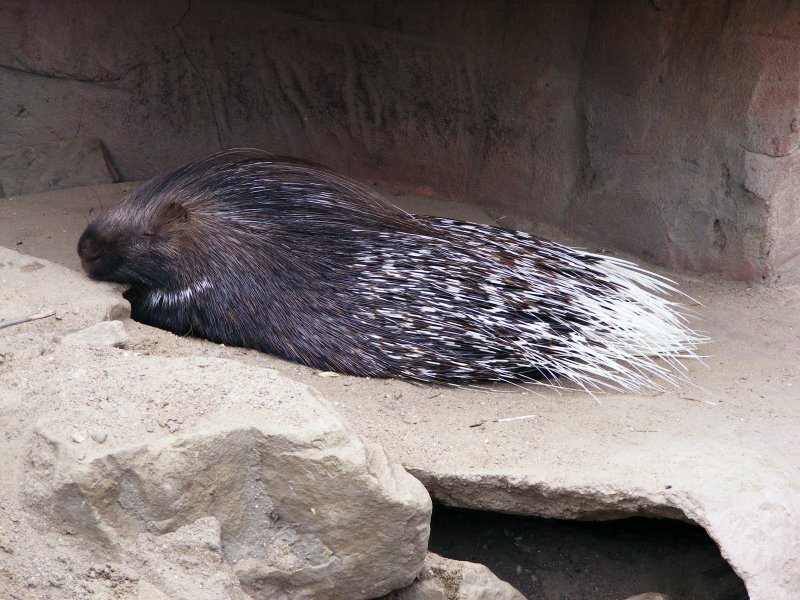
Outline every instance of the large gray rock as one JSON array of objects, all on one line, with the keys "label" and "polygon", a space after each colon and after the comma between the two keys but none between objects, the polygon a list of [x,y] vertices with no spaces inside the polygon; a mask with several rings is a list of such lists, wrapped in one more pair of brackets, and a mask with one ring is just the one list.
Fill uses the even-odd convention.
[{"label": "large gray rock", "polygon": [[[38,383],[36,393],[61,395],[63,410],[40,419],[31,446],[26,488],[29,505],[72,533],[95,541],[120,553],[143,533],[162,535],[211,515],[221,524],[222,553],[248,593],[257,598],[372,598],[409,584],[419,572],[426,552],[431,504],[425,488],[398,465],[391,463],[380,448],[366,445],[311,392],[268,371],[217,359],[180,359],[140,357],[112,349],[96,350],[91,370],[76,370],[73,348],[53,354],[52,372]],[[107,398],[89,410],[76,408],[88,398]],[[107,435],[102,445],[91,439],[87,431],[100,429]]]},{"label": "large gray rock", "polygon": [[107,155],[100,140],[92,138],[77,138],[29,146],[0,149],[0,197],[41,192],[59,189],[116,182],[119,178]]},{"label": "large gray rock", "polygon": [[[220,523],[213,517],[205,517],[168,534],[158,535],[146,533],[140,534],[135,544],[124,555],[124,564],[103,564],[92,570],[96,575],[95,579],[105,579],[109,573],[128,573],[128,578],[134,585],[129,586],[131,599],[144,600],[250,600],[250,596],[243,592],[238,579],[221,553]],[[115,600],[127,600],[115,587]]]},{"label": "large gray rock", "polygon": [[[0,545],[0,590],[10,597],[74,600],[89,595],[100,600],[244,599],[240,577],[255,597],[370,597],[410,583],[421,567],[427,543],[430,501],[422,486],[373,446],[365,446],[308,388],[276,376],[272,371],[212,358],[178,359],[145,356],[101,344],[69,346],[70,334],[79,336],[101,319],[127,319],[129,307],[116,287],[89,281],[85,276],[48,262],[0,247],[0,319],[15,318],[54,309],[57,316],[0,329]],[[158,351],[157,330],[131,341],[131,350],[145,354]],[[211,354],[219,355],[219,347],[194,341],[195,348],[211,347]],[[247,553],[262,562],[236,560]],[[127,320],[128,330],[145,329]],[[315,560],[308,574],[302,570]]]},{"label": "large gray rock", "polygon": [[481,564],[444,558],[436,554],[429,552],[425,560],[425,565],[417,581],[410,586],[387,596],[384,600],[525,600],[524,596],[512,586],[496,577],[488,568]]}]

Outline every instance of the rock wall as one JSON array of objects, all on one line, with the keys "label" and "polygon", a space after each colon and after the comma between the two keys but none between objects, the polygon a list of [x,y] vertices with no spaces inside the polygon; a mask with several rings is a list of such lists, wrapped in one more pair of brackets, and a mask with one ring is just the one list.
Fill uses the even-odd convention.
[{"label": "rock wall", "polygon": [[797,79],[800,74],[800,3],[755,1],[728,2],[632,1],[595,1],[588,40],[580,96],[585,135],[583,189],[576,196],[569,216],[576,231],[673,267],[702,272],[719,272],[736,279],[777,279],[783,274],[798,276],[798,199],[790,190],[791,156],[797,157],[800,110]]},{"label": "rock wall", "polygon": [[799,5],[781,1],[604,0],[471,2],[336,2],[279,0],[216,2],[212,0],[72,3],[9,0],[0,4],[0,138],[4,146],[20,146],[79,137],[101,138],[123,179],[141,178],[220,147],[252,146],[317,160],[361,178],[408,190],[476,200],[511,227],[531,228],[541,222],[574,231],[599,244],[613,245],[671,267],[714,272],[737,279],[800,279],[797,200],[790,186],[798,142]]}]

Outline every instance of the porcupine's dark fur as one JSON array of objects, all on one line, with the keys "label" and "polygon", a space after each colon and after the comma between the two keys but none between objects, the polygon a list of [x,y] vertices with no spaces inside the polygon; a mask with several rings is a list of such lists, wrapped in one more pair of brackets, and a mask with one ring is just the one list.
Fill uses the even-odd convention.
[{"label": "porcupine's dark fur", "polygon": [[[395,377],[422,382],[457,384],[480,381],[541,381],[552,384],[562,376],[589,390],[602,386],[632,390],[658,386],[657,380],[673,381],[678,358],[692,355],[701,339],[690,331],[674,305],[660,296],[673,290],[666,281],[622,260],[582,252],[516,231],[439,218],[410,215],[386,203],[368,188],[314,164],[278,158],[253,150],[233,150],[215,154],[147,182],[88,225],[77,246],[84,268],[92,278],[127,284],[134,319],[180,334],[190,334],[225,344],[255,348],[321,369],[371,377]],[[667,364],[656,362],[650,356],[667,358]]]}]

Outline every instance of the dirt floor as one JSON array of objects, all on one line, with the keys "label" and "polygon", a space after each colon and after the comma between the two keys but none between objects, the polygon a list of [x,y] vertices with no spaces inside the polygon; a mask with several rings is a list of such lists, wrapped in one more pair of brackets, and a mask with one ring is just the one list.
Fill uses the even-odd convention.
[{"label": "dirt floor", "polygon": [[[698,327],[711,337],[704,362],[686,363],[689,382],[677,389],[646,395],[605,394],[596,398],[576,391],[526,390],[497,387],[480,390],[423,387],[392,381],[323,376],[313,370],[250,350],[217,346],[206,341],[182,338],[130,322],[129,350],[143,354],[172,356],[211,355],[274,368],[285,376],[315,386],[365,438],[377,442],[427,484],[436,501],[467,507],[554,517],[606,519],[638,514],[684,518],[703,526],[756,599],[800,598],[800,471],[796,441],[800,432],[800,287],[771,288],[686,275],[674,277],[682,290],[697,299]],[[0,245],[78,269],[74,245],[92,212],[112,202],[130,185],[120,184],[0,200]],[[492,220],[475,208],[419,198],[392,197],[398,204],[420,213],[442,213],[478,221]]]}]

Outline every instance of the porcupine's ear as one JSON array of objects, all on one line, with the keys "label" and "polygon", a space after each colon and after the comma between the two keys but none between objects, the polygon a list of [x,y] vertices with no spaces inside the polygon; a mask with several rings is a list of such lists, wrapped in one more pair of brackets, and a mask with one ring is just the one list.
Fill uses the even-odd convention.
[{"label": "porcupine's ear", "polygon": [[189,212],[183,205],[177,202],[170,202],[163,207],[161,217],[161,222],[165,223],[170,223],[181,224],[186,223],[189,219]]},{"label": "porcupine's ear", "polygon": [[156,219],[157,226],[155,233],[162,237],[167,237],[172,233],[182,228],[190,219],[189,211],[181,204],[177,202],[169,202],[159,209]]}]

